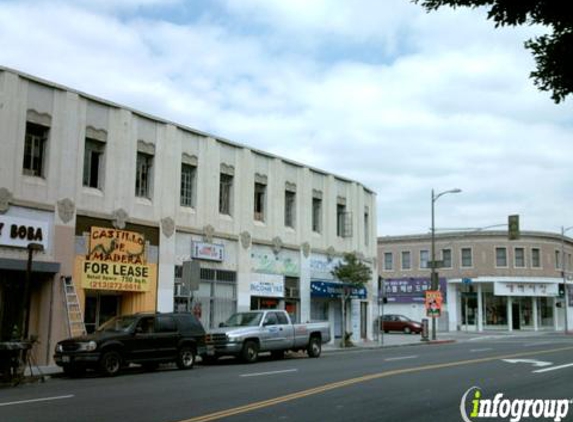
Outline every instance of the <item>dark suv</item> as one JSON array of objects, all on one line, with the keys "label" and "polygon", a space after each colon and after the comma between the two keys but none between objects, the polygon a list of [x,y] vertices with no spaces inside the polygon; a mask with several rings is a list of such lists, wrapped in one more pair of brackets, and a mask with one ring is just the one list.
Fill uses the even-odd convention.
[{"label": "dark suv", "polygon": [[153,370],[161,363],[175,362],[180,369],[192,369],[196,356],[205,352],[205,331],[200,321],[191,313],[144,313],[115,317],[98,328],[94,333],[61,341],[56,346],[54,358],[57,365],[62,367],[66,375],[79,375],[87,369],[95,369],[108,376],[117,375],[123,366],[133,363],[140,364],[148,370]]}]

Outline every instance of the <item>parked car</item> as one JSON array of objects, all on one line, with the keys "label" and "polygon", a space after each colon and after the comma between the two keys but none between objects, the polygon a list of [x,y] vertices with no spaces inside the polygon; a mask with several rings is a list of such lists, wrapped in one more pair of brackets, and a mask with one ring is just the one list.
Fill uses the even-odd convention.
[{"label": "parked car", "polygon": [[397,331],[402,332],[406,334],[414,333],[419,334],[422,332],[422,324],[407,317],[402,315],[383,315],[382,317],[380,329],[387,333],[391,331]]},{"label": "parked car", "polygon": [[62,367],[67,375],[79,375],[87,369],[95,369],[107,376],[117,375],[123,366],[133,363],[140,364],[148,370],[152,370],[162,363],[175,362],[179,369],[191,369],[198,354],[204,353],[205,343],[205,331],[200,321],[192,313],[142,313],[115,317],[98,328],[94,333],[61,341],[56,345],[54,359],[57,365]]},{"label": "parked car", "polygon": [[328,322],[322,322],[302,324],[293,324],[287,312],[282,310],[265,310],[237,313],[233,315],[217,329],[210,330],[206,336],[206,352],[200,356],[206,362],[213,361],[221,356],[229,355],[238,357],[249,363],[256,361],[260,352],[270,352],[275,359],[283,357],[285,351],[306,351],[309,357],[316,358],[320,356],[322,344],[330,341],[330,327]]}]

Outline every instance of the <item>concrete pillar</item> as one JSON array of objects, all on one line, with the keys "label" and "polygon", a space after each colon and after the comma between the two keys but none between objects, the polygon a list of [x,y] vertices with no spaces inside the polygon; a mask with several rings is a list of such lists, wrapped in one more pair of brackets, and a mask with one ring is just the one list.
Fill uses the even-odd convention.
[{"label": "concrete pillar", "polygon": [[299,278],[300,300],[300,321],[304,323],[311,320],[311,294],[310,285],[311,281],[310,266],[310,252],[306,257],[302,249],[300,255],[300,273]]},{"label": "concrete pillar", "polygon": [[481,284],[477,284],[477,302],[478,306],[477,323],[477,331],[479,332],[483,332],[483,315],[482,290],[482,286]]},{"label": "concrete pillar", "polygon": [[557,331],[559,330],[559,323],[558,314],[559,308],[557,308],[558,298],[553,298],[552,300],[553,316],[553,320],[554,330]]},{"label": "concrete pillar", "polygon": [[532,307],[533,323],[533,327],[534,331],[538,331],[538,313],[537,300],[536,296],[531,298],[532,302]]},{"label": "concrete pillar", "polygon": [[511,332],[513,331],[513,323],[512,302],[512,297],[508,296],[507,298],[507,302],[506,313],[507,311],[506,318],[508,326],[508,331]]},{"label": "concrete pillar", "polygon": [[156,310],[159,312],[172,312],[174,307],[174,276],[175,256],[176,234],[172,233],[168,238],[161,229],[158,265],[158,283],[156,305],[157,303]]},{"label": "concrete pillar", "polygon": [[360,334],[360,328],[361,318],[360,305],[361,301],[358,299],[352,299],[348,302],[350,302],[350,330],[352,333],[351,340],[355,343],[361,341]]},{"label": "concrete pillar", "polygon": [[458,306],[461,294],[460,295],[456,284],[447,283],[447,310],[449,331],[458,331],[458,315],[460,314],[458,311]]}]

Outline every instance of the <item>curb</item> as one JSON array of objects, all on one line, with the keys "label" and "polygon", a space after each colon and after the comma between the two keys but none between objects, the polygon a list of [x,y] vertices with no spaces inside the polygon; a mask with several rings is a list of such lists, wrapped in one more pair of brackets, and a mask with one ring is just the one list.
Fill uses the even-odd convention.
[{"label": "curb", "polygon": [[429,345],[452,344],[458,341],[454,339],[448,339],[446,340],[420,341],[419,343],[411,343],[388,345],[364,346],[355,346],[344,348],[323,349],[321,353],[328,353],[351,352],[355,352],[367,350],[378,350],[391,348],[408,347],[412,347]]}]

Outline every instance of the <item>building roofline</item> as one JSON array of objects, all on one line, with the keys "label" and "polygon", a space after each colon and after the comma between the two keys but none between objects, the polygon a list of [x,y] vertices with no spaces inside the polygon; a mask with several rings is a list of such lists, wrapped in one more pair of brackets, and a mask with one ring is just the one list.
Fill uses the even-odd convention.
[{"label": "building roofline", "polygon": [[[486,230],[471,232],[459,231],[444,233],[435,233],[435,240],[454,239],[475,239],[484,238],[503,237],[509,241],[507,238],[507,231],[501,230]],[[393,242],[399,242],[401,243],[417,241],[429,241],[431,237],[431,233],[425,234],[402,235],[394,236],[379,236],[377,239],[377,244],[385,244]],[[512,240],[511,242],[517,243],[524,240],[524,238],[542,238],[561,242],[562,238],[560,233],[537,231],[520,231],[520,240]],[[565,242],[573,244],[573,238],[564,235]]]},{"label": "building roofline", "polygon": [[12,73],[22,78],[60,90],[76,94],[84,98],[118,109],[123,109],[140,116],[157,122],[174,126],[178,128],[206,138],[212,138],[219,142],[227,144],[233,147],[246,149],[258,154],[262,155],[275,159],[279,159],[285,163],[310,170],[327,176],[331,175],[336,178],[343,181],[356,184],[360,186],[369,193],[376,196],[376,192],[360,182],[320,169],[283,157],[252,147],[240,143],[229,139],[202,131],[189,126],[166,119],[108,100],[99,97],[55,82],[8,67],[0,65],[0,71],[4,71]]}]

